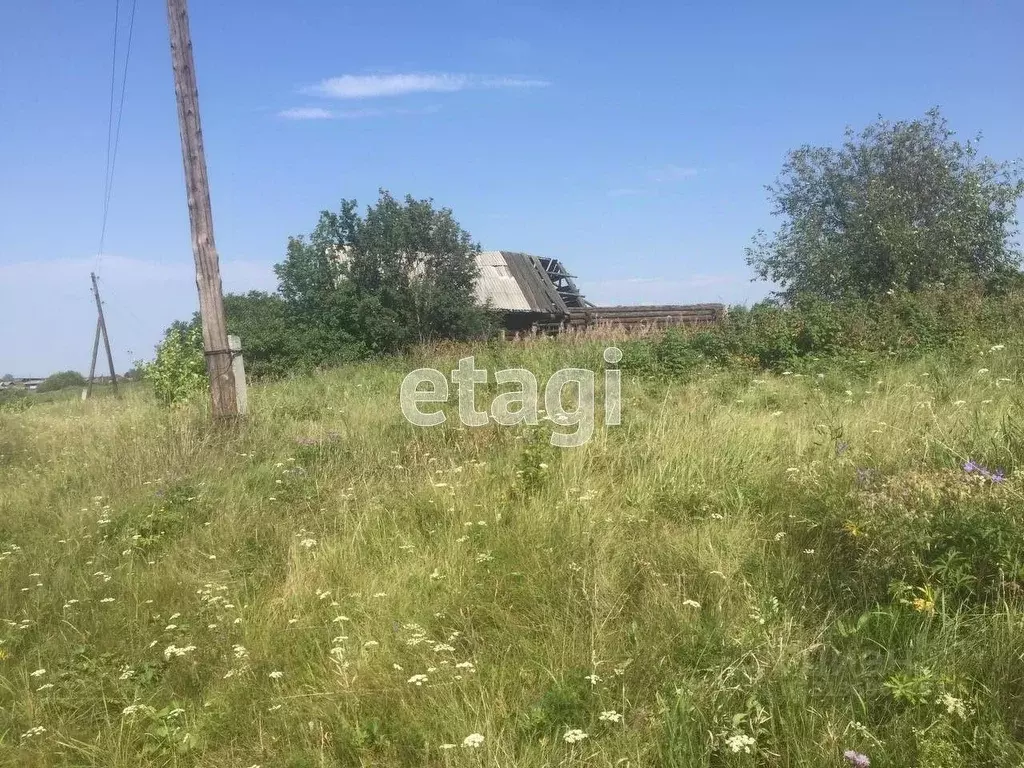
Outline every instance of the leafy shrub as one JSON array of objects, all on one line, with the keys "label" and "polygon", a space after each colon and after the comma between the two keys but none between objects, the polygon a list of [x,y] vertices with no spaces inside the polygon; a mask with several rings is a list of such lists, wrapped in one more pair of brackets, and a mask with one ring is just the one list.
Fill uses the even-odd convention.
[{"label": "leafy shrub", "polygon": [[154,393],[159,401],[168,406],[186,402],[207,387],[208,381],[203,353],[201,329],[195,326],[189,328],[176,323],[166,332],[164,340],[157,346],[155,359],[151,363],[140,364],[145,380],[151,383]]},{"label": "leafy shrub", "polygon": [[0,412],[7,411],[15,412],[27,409],[30,405],[31,401],[28,397],[28,392],[19,388],[17,389],[8,389],[0,390]]},{"label": "leafy shrub", "polygon": [[687,376],[701,364],[702,357],[699,351],[695,349],[690,339],[678,328],[670,328],[658,342],[655,348],[655,358],[659,371],[665,375],[675,378],[682,378]]},{"label": "leafy shrub", "polygon": [[84,377],[76,371],[69,370],[50,375],[38,387],[37,392],[41,393],[58,391],[66,388],[75,387],[83,387],[87,383]]},{"label": "leafy shrub", "polygon": [[943,351],[956,361],[976,354],[976,349],[1012,337],[1024,322],[1024,292],[1008,292],[998,295],[986,294],[984,286],[964,286],[932,291],[892,293],[879,298],[851,298],[829,303],[813,297],[802,297],[787,306],[769,300],[750,307],[733,307],[720,325],[695,331],[684,328],[672,328],[659,338],[624,342],[622,368],[635,374],[680,378],[700,365],[735,366],[773,370],[845,366],[853,371],[886,356],[914,357],[929,351]]}]

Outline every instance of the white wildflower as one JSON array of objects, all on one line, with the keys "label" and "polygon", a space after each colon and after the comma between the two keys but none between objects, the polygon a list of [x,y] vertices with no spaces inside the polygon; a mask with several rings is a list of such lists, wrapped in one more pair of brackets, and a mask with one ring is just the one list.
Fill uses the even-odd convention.
[{"label": "white wildflower", "polygon": [[968,708],[964,701],[947,693],[943,693],[939,698],[936,703],[944,706],[948,714],[957,716],[962,719],[966,719],[968,714]]},{"label": "white wildflower", "polygon": [[602,711],[599,716],[599,720],[606,722],[619,723],[622,719],[622,715],[614,710],[609,710],[607,711]]},{"label": "white wildflower", "polygon": [[163,655],[168,662],[173,657],[182,657],[195,650],[197,646],[191,645],[180,647],[173,643],[165,649]]},{"label": "white wildflower", "polygon": [[582,741],[588,737],[588,734],[579,729],[569,729],[563,736],[563,740],[568,743],[576,743]]},{"label": "white wildflower", "polygon": [[477,733],[472,733],[465,738],[462,743],[463,747],[472,748],[479,748],[484,743],[484,735]]},{"label": "white wildflower", "polygon": [[726,739],[726,746],[734,753],[744,752],[750,754],[757,741],[751,736],[744,734],[735,734]]}]

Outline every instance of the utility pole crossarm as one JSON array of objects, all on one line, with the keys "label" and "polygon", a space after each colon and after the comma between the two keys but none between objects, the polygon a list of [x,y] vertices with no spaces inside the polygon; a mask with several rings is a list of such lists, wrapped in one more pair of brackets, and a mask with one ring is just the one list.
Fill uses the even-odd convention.
[{"label": "utility pole crossarm", "polygon": [[223,302],[219,262],[214,239],[212,211],[200,122],[198,96],[186,0],[167,0],[168,18],[173,69],[187,196],[207,370],[210,380],[212,408],[214,417],[233,417],[239,414]]}]

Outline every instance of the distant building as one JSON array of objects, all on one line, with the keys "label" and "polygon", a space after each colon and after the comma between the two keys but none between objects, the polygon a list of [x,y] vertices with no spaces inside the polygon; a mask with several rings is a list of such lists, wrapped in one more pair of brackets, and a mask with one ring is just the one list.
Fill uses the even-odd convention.
[{"label": "distant building", "polygon": [[0,381],[0,389],[22,389],[32,391],[36,390],[44,380],[43,378],[12,378],[14,379]]},{"label": "distant building", "polygon": [[575,284],[575,279],[559,260],[511,251],[484,251],[476,255],[480,274],[476,290],[477,302],[488,304],[503,314],[503,326],[509,331],[538,330],[559,330],[612,325],[631,328],[718,323],[725,315],[725,307],[720,304],[678,305],[633,305],[600,307],[586,299]]},{"label": "distant building", "polygon": [[[583,296],[575,282],[575,278],[558,259],[537,256],[521,252],[492,250],[478,252],[475,259],[480,273],[475,288],[475,300],[499,313],[504,329],[514,332],[537,330],[548,331],[603,325],[614,325],[626,327],[662,327],[670,325],[716,323],[725,315],[725,307],[720,304],[598,307]],[[335,258],[343,264],[347,259],[349,249],[345,247],[338,250]]]}]

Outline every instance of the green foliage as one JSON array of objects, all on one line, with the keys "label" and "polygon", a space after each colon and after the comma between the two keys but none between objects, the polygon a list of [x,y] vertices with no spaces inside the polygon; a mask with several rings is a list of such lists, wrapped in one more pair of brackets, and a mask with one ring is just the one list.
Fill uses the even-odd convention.
[{"label": "green foliage", "polygon": [[29,407],[31,403],[28,392],[20,388],[10,388],[0,390],[0,411],[16,411],[23,410]]},{"label": "green foliage", "polygon": [[203,353],[201,329],[195,325],[189,326],[177,322],[168,329],[162,342],[157,346],[155,359],[149,363],[138,365],[143,371],[144,379],[150,383],[158,400],[166,405],[174,405],[188,401],[206,388],[208,381]]},{"label": "green foliage", "polygon": [[852,296],[863,298],[880,296],[891,290],[916,292],[969,280],[986,282],[991,287],[1019,280],[1020,254],[1012,240],[1016,232],[1016,205],[1024,190],[1019,167],[978,157],[977,141],[957,142],[937,108],[919,120],[894,122],[880,119],[857,134],[849,130],[842,148],[804,146],[790,153],[777,184],[768,188],[776,215],[783,217],[782,227],[771,237],[760,231],[747,251],[748,261],[761,278],[778,284],[782,298],[792,302],[805,293],[831,301]]},{"label": "green foliage", "polygon": [[534,739],[542,737],[556,738],[570,728],[588,724],[592,717],[589,711],[593,708],[591,702],[593,698],[591,687],[586,680],[587,670],[578,669],[568,679],[552,682],[537,702],[526,714],[523,730],[526,737]]},{"label": "green foliage", "polygon": [[280,283],[280,293],[298,320],[332,348],[348,346],[378,353],[398,352],[414,343],[471,336],[486,327],[486,315],[475,303],[474,290],[477,271],[474,254],[479,249],[455,220],[450,209],[435,209],[431,200],[416,200],[409,196],[401,203],[382,189],[378,202],[360,217],[354,200],[343,201],[339,213],[324,211],[308,242],[301,237],[290,239],[286,260],[275,267]]},{"label": "green foliage", "polygon": [[190,733],[185,722],[185,711],[175,704],[157,710],[144,706],[139,708],[135,716],[144,730],[141,753],[145,757],[159,756],[165,758],[182,757],[198,751],[202,752],[202,741],[195,734]]},{"label": "green foliage", "polygon": [[53,392],[72,387],[84,387],[87,383],[84,377],[76,371],[69,370],[50,375],[40,384],[37,390],[40,393]]},{"label": "green foliage", "polygon": [[659,369],[669,376],[676,378],[685,378],[699,365],[702,355],[678,329],[674,328],[668,330],[656,344],[654,358]]},{"label": "green foliage", "polygon": [[852,298],[831,302],[804,295],[787,307],[769,300],[750,307],[733,307],[720,325],[697,331],[675,328],[656,338],[625,342],[623,368],[637,373],[683,380],[704,365],[799,371],[847,362],[865,364],[863,359],[884,356],[914,357],[937,349],[961,357],[977,347],[990,345],[1012,337],[1024,321],[1024,292],[1012,292],[1002,295],[987,295],[982,285],[963,285],[955,288],[896,293],[868,299]]},{"label": "green foliage", "polygon": [[360,346],[341,335],[331,335],[327,327],[301,321],[281,296],[254,291],[247,294],[225,296],[225,309],[229,333],[239,336],[241,340],[247,376],[256,379],[267,377],[274,378],[311,371],[318,368],[339,364],[360,358],[362,350]]},{"label": "green foliage", "polygon": [[546,485],[550,475],[551,464],[557,460],[557,450],[551,446],[548,431],[534,427],[525,429],[520,435],[522,448],[516,464],[514,480],[509,489],[511,498],[525,499],[535,495]]},{"label": "green foliage", "polygon": [[[310,236],[289,238],[285,259],[274,267],[279,283],[276,295],[255,291],[242,295],[227,294],[224,299],[228,331],[241,339],[248,375],[255,379],[281,377],[339,365],[375,355],[400,352],[417,343],[482,336],[494,322],[485,308],[475,305],[476,246],[447,209],[435,209],[432,201],[407,198],[402,203],[383,190],[377,203],[360,216],[355,201],[345,200],[337,213],[324,211]],[[178,329],[197,330],[201,322],[197,313],[188,325],[177,323]],[[164,396],[178,385],[168,383],[161,391]],[[181,350],[175,345],[164,354],[176,354]]]}]

